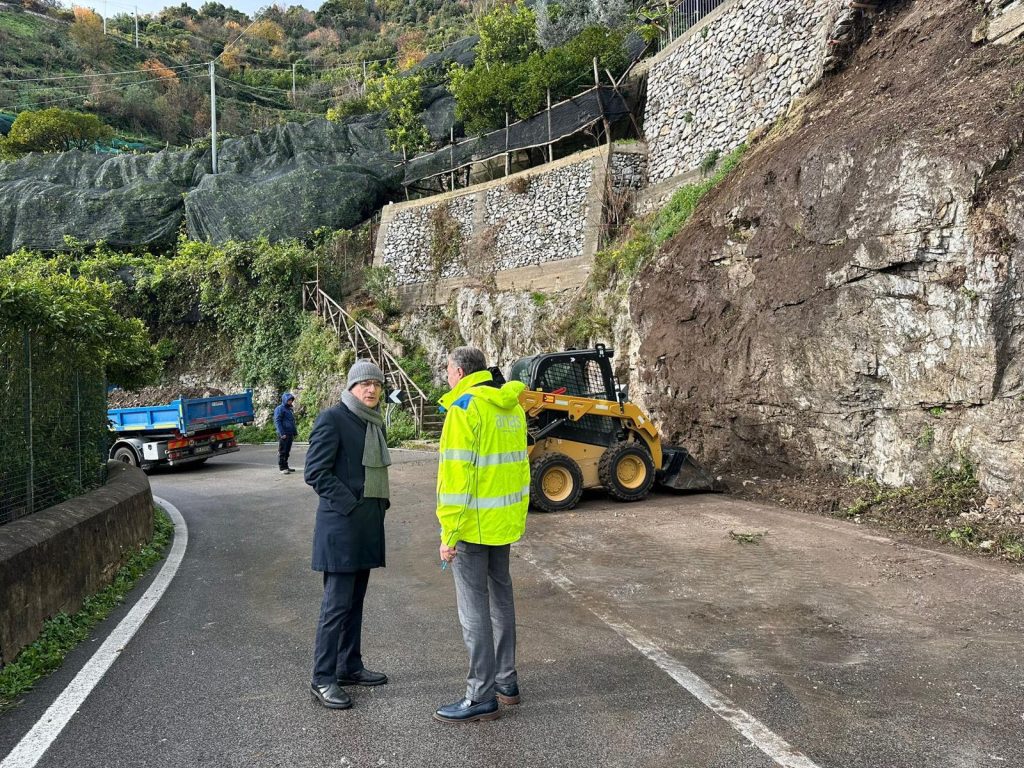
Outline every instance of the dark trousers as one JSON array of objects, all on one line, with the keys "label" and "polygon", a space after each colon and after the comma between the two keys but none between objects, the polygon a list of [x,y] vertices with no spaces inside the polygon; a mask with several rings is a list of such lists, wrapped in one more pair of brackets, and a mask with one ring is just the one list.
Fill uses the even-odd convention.
[{"label": "dark trousers", "polygon": [[294,437],[290,435],[286,436],[279,436],[279,447],[278,456],[279,470],[288,469],[288,461]]},{"label": "dark trousers", "polygon": [[358,672],[364,668],[361,655],[361,631],[363,604],[369,577],[369,569],[348,573],[323,572],[324,592],[315,643],[313,677],[312,682],[316,685],[328,685],[339,677]]}]

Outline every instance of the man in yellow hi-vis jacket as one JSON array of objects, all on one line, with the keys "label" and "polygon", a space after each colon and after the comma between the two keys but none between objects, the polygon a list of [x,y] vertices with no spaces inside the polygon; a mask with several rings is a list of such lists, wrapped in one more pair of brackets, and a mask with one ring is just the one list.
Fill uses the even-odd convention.
[{"label": "man in yellow hi-vis jacket", "polygon": [[459,347],[450,353],[447,371],[451,391],[440,399],[446,415],[441,437],[437,492],[437,515],[441,525],[440,559],[452,565],[460,620],[470,659],[466,698],[438,709],[434,717],[445,722],[464,722],[499,718],[498,702],[513,704],[520,702],[515,660],[516,633],[513,592],[509,568],[510,545],[523,535],[529,502],[529,469],[526,418],[517,398],[526,386],[519,381],[496,386],[481,350],[471,347]]}]

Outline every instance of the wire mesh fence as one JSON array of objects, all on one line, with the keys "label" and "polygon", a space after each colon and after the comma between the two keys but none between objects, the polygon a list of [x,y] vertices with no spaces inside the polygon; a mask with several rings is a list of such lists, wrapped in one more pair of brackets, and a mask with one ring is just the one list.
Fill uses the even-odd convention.
[{"label": "wire mesh fence", "polygon": [[106,416],[106,393],[102,366],[95,361],[81,358],[56,340],[39,337],[24,331],[0,331],[0,514],[0,525],[48,507],[98,486],[105,482],[108,439]]}]

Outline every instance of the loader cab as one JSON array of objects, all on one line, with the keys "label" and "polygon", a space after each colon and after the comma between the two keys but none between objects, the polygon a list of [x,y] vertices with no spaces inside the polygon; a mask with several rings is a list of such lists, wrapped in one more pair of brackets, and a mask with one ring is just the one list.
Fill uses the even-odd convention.
[{"label": "loader cab", "polygon": [[521,359],[512,365],[509,380],[524,382],[528,389],[572,396],[615,401],[617,397],[617,386],[610,362],[615,353],[598,344],[594,349],[574,350],[538,355]]},{"label": "loader cab", "polygon": [[[618,392],[610,361],[615,353],[598,344],[594,349],[574,350],[538,355],[521,359],[511,366],[509,380],[524,382],[528,389],[577,397],[617,401]],[[600,446],[606,446],[621,427],[616,420],[587,415],[576,421],[568,421],[563,415],[553,411],[545,411],[537,415],[530,425],[531,433],[542,432],[548,436]]]}]

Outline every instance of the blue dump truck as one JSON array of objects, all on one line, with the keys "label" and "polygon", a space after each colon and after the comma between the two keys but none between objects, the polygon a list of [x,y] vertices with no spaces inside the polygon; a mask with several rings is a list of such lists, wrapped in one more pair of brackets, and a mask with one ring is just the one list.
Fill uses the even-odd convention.
[{"label": "blue dump truck", "polygon": [[199,464],[214,456],[239,451],[231,426],[252,423],[254,414],[251,389],[243,393],[213,397],[188,399],[180,398],[164,405],[108,409],[108,423],[114,439],[109,458],[147,470],[159,465],[174,466],[189,463]]}]

